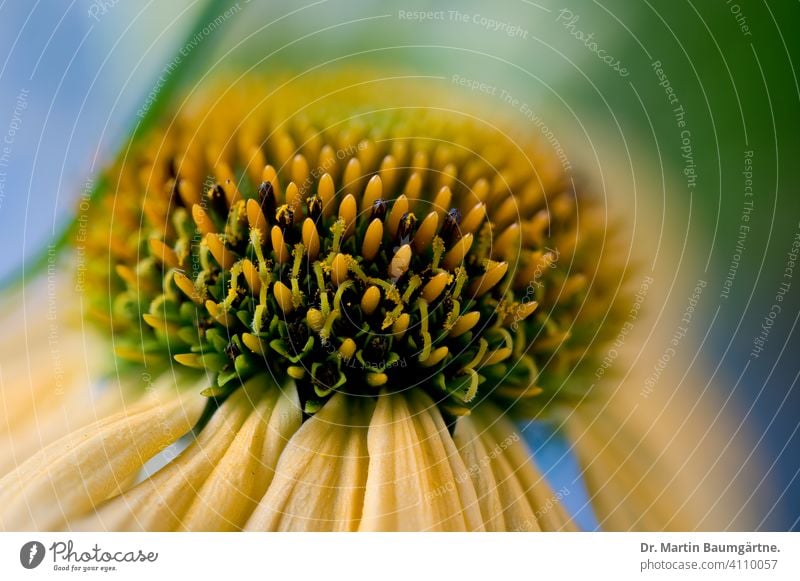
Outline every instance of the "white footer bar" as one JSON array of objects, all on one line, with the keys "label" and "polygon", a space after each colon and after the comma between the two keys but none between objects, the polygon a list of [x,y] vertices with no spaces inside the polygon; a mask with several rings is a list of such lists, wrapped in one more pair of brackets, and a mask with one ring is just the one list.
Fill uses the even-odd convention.
[{"label": "white footer bar", "polygon": [[568,533],[450,534],[402,533],[377,534],[103,533],[0,533],[0,579],[97,579],[120,580],[165,579],[170,575],[206,580],[237,581],[241,579],[319,580],[426,581],[433,579],[566,579],[591,578],[680,580],[741,579],[800,580],[800,533]]}]

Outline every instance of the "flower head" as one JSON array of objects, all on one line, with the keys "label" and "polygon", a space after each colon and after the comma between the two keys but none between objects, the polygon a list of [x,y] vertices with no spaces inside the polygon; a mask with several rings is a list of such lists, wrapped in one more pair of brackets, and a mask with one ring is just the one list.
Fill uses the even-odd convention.
[{"label": "flower head", "polygon": [[103,223],[89,252],[96,268],[95,303],[115,334],[118,355],[153,366],[173,363],[210,372],[216,380],[203,394],[223,399],[253,376],[267,375],[277,384],[295,383],[305,414],[315,414],[335,392],[371,397],[381,392],[425,391],[451,422],[488,398],[535,413],[554,400],[584,396],[586,387],[565,388],[565,379],[587,355],[620,277],[603,254],[604,225],[595,201],[577,190],[556,159],[537,144],[453,107],[452,95],[445,97],[426,81],[402,79],[371,81],[350,74],[275,85],[265,78],[200,97],[143,140],[110,173],[107,180],[118,187],[91,219]]},{"label": "flower head", "polygon": [[[506,412],[535,417],[586,398],[591,384],[581,376],[597,366],[596,345],[613,333],[622,268],[611,249],[601,204],[575,185],[560,160],[523,131],[485,119],[434,80],[344,73],[281,80],[259,78],[206,88],[141,138],[104,175],[108,190],[88,216],[86,287],[93,319],[110,331],[117,357],[147,371],[157,382],[131,407],[54,442],[0,481],[0,522],[6,528],[95,528],[164,530],[557,530],[574,528],[559,499],[535,468]],[[141,465],[192,429],[189,446],[151,477],[138,478]],[[142,374],[131,373],[127,382],[135,390]]]}]

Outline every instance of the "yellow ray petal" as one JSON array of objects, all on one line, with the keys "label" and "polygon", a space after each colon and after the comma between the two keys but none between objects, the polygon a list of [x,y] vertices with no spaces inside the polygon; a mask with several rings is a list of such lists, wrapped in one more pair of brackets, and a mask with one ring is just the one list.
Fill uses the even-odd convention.
[{"label": "yellow ray petal", "polygon": [[[80,378],[63,385],[63,392],[51,398],[36,401],[31,408],[26,409],[26,413],[13,424],[7,423],[0,431],[0,475],[4,475],[24,462],[39,450],[51,444],[63,436],[119,411],[123,405],[120,388],[105,389],[100,395],[93,395],[88,386],[89,378]],[[0,372],[0,391],[11,388],[5,386]]]},{"label": "yellow ray petal", "polygon": [[230,447],[199,491],[191,507],[182,521],[181,529],[188,530],[219,531],[240,530],[250,516],[272,481],[277,461],[287,441],[300,427],[302,420],[301,407],[294,388],[281,394],[278,388],[265,388],[265,395],[257,404],[234,439]]},{"label": "yellow ray petal", "polygon": [[[603,392],[594,400],[586,401],[565,415],[565,425],[577,457],[601,529],[618,531],[639,530],[750,530],[761,518],[753,513],[753,503],[743,502],[741,490],[756,490],[755,477],[741,469],[747,451],[736,438],[750,438],[737,423],[718,413],[723,403],[718,395],[726,386],[711,384],[701,401],[697,399],[695,385],[707,385],[710,379],[692,368],[687,376],[688,361],[676,359],[663,373],[656,388],[648,392],[643,390],[651,376],[652,368],[645,365],[630,365],[631,372],[615,386],[613,393]],[[629,337],[630,352],[622,354],[614,365],[621,365],[640,348],[641,342]],[[642,336],[651,330],[643,325],[640,331]]]},{"label": "yellow ray petal", "polygon": [[364,513],[360,528],[367,531],[388,530],[406,531],[413,530],[484,530],[478,500],[464,464],[445,426],[440,413],[428,396],[414,389],[412,394],[380,395],[369,429],[369,474],[364,504]]},{"label": "yellow ray petal", "polygon": [[501,411],[490,404],[484,404],[474,411],[473,417],[480,427],[485,444],[489,436],[500,448],[499,454],[506,458],[530,505],[540,528],[545,531],[576,530],[568,514],[559,501],[559,497],[552,489],[538,470],[520,435],[511,421],[507,419]]},{"label": "yellow ray petal", "polygon": [[230,445],[239,429],[252,410],[252,406],[244,390],[238,390],[222,405],[192,444],[177,458],[155,474],[124,493],[111,499],[99,507],[96,512],[88,518],[70,525],[75,530],[129,530],[172,531],[177,527],[198,491]]},{"label": "yellow ray petal", "polygon": [[493,473],[488,464],[489,455],[471,418],[467,416],[459,419],[454,434],[454,440],[466,467],[466,476],[471,479],[477,496],[485,529],[489,531],[505,531],[502,503],[497,488],[497,484]]},{"label": "yellow ray petal", "polygon": [[39,453],[0,481],[0,522],[5,530],[24,529],[51,530],[60,527],[63,522],[79,516],[106,499],[119,487],[119,483],[133,475],[151,457],[186,433],[196,421],[203,407],[203,399],[192,392],[172,398],[138,413],[124,413],[65,437]]},{"label": "yellow ray petal", "polygon": [[644,530],[662,530],[664,522],[669,521],[669,515],[663,514],[660,506],[648,506],[654,497],[651,493],[644,492],[633,476],[624,454],[619,449],[623,444],[617,432],[619,425],[609,432],[605,418],[599,417],[595,418],[583,417],[587,410],[582,408],[580,412],[574,410],[567,424],[567,430],[580,464],[584,468],[583,477],[591,496],[590,501],[602,529],[615,531]]},{"label": "yellow ray petal", "polygon": [[496,485],[495,489],[503,510],[504,530],[517,532],[524,531],[537,531],[541,530],[537,517],[528,500],[526,493],[517,476],[517,467],[513,466],[502,451],[508,444],[508,440],[496,441],[490,432],[476,422],[476,429],[487,453],[486,457],[481,460],[487,464],[494,477]]},{"label": "yellow ray petal", "polygon": [[274,479],[246,526],[247,530],[349,531],[356,529],[361,514],[368,463],[367,456],[367,427],[371,404],[365,401],[360,402],[342,394],[336,394],[294,435],[281,455]]}]

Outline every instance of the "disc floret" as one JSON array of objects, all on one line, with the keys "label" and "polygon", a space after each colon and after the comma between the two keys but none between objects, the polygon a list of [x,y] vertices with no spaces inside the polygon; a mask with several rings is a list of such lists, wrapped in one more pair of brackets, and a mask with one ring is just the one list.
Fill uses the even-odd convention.
[{"label": "disc floret", "polygon": [[[596,329],[579,318],[589,281],[600,271],[592,246],[600,227],[578,234],[577,207],[591,214],[591,203],[581,199],[549,162],[537,167],[537,153],[522,153],[489,127],[459,115],[427,109],[363,114],[348,124],[327,107],[304,111],[304,116],[281,116],[278,112],[298,94],[290,92],[265,104],[239,95],[208,111],[199,130],[192,115],[178,118],[175,129],[148,137],[132,160],[114,170],[119,194],[103,207],[112,232],[95,245],[96,275],[106,277],[111,301],[98,294],[96,304],[118,338],[118,355],[150,365],[170,361],[209,373],[215,381],[203,394],[223,398],[256,374],[269,374],[277,384],[295,381],[306,414],[314,414],[335,391],[370,397],[387,390],[424,389],[449,415],[463,415],[484,397],[534,400],[584,356],[585,346],[568,343],[576,330],[582,338]],[[235,119],[236,112],[249,112],[244,123]]]}]

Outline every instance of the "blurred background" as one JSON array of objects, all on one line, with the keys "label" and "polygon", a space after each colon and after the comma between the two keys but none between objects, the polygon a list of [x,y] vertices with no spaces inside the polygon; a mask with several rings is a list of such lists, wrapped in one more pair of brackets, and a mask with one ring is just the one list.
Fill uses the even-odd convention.
[{"label": "blurred background", "polygon": [[[298,71],[346,65],[438,77],[453,89],[484,102],[493,113],[542,136],[543,143],[563,152],[575,177],[597,191],[628,229],[640,279],[654,279],[645,303],[650,316],[627,346],[634,371],[625,377],[645,399],[654,390],[668,403],[673,391],[713,411],[711,415],[683,418],[689,422],[709,421],[708,430],[725,439],[720,459],[733,477],[749,483],[737,492],[749,520],[730,513],[729,527],[800,531],[800,364],[797,322],[800,317],[800,88],[794,63],[800,61],[795,27],[800,20],[800,3],[733,0],[661,2],[610,0],[451,2],[335,0],[141,3],[124,0],[41,1],[0,3],[0,278],[8,282],[33,275],[33,269],[75,215],[80,198],[94,187],[93,176],[172,95],[220,69]],[[585,528],[596,527],[571,449],[555,424],[523,425],[535,455],[555,488],[569,488],[566,504]],[[714,478],[713,466],[697,465],[698,479]],[[686,449],[687,464],[702,462]]]}]

